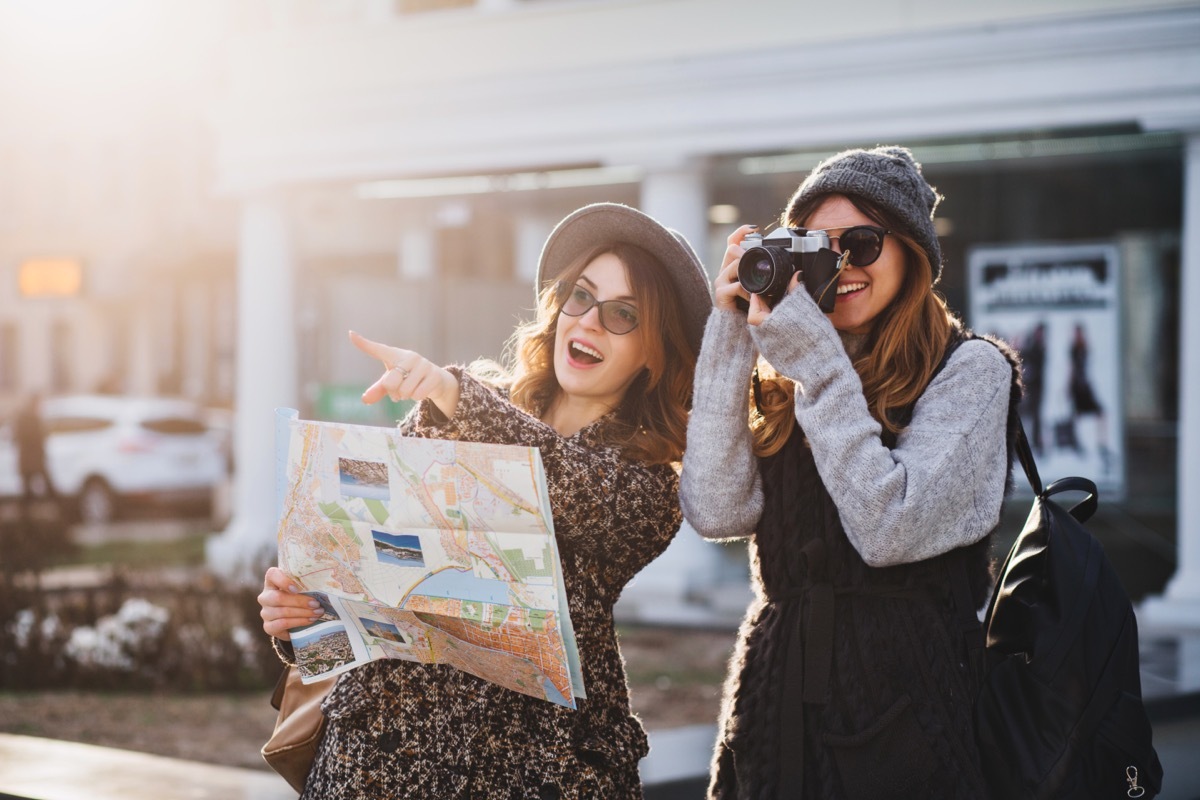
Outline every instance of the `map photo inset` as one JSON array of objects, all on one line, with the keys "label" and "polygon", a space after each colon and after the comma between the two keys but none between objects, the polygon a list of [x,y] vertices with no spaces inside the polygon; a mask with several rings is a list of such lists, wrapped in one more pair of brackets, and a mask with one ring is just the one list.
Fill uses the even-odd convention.
[{"label": "map photo inset", "polygon": [[390,491],[387,465],[386,463],[339,457],[338,462],[340,489],[342,495],[386,501],[390,501]]},{"label": "map photo inset", "polygon": [[304,635],[292,637],[293,648],[297,656],[297,662],[302,677],[309,677],[326,673],[355,660],[354,652],[346,629],[341,625],[336,625]]},{"label": "map photo inset", "polygon": [[339,620],[340,618],[329,599],[328,595],[322,592],[311,591],[313,592],[302,592],[307,596],[318,601],[321,605],[322,614],[307,624],[289,629],[294,639],[299,632],[300,632],[321,624]]},{"label": "map photo inset", "polygon": [[381,562],[403,567],[424,567],[425,564],[419,536],[411,534],[395,534],[373,529],[371,531],[377,557]]},{"label": "map photo inset", "polygon": [[408,644],[409,642],[395,625],[374,618],[360,617],[359,620],[363,628],[367,635],[396,642],[403,644]]},{"label": "map photo inset", "polygon": [[302,593],[319,602],[321,606],[322,615],[314,621],[314,624],[322,622],[335,621],[340,618],[326,593],[314,591]]}]

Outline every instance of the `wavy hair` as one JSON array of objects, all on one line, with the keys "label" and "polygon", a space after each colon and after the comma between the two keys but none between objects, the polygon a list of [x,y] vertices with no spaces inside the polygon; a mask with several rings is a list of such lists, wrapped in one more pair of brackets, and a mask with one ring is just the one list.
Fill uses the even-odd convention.
[{"label": "wavy hair", "polygon": [[646,354],[647,365],[631,382],[617,408],[613,424],[604,427],[604,442],[622,448],[624,457],[653,464],[678,462],[683,454],[697,352],[689,344],[675,286],[663,265],[641,248],[626,243],[612,243],[587,250],[565,268],[557,281],[546,285],[540,293],[535,320],[517,328],[506,347],[506,369],[486,364],[488,374],[483,376],[495,383],[508,383],[511,402],[539,417],[546,412],[562,390],[555,375],[554,358],[557,325],[563,302],[590,262],[605,254],[614,254],[624,265],[638,308],[640,323],[628,336],[638,336]]},{"label": "wavy hair", "polygon": [[[905,274],[899,294],[876,318],[853,365],[861,380],[870,413],[888,433],[898,434],[903,426],[894,413],[915,403],[927,386],[942,358],[952,332],[959,324],[942,296],[932,288],[933,268],[925,251],[906,233],[900,220],[885,209],[861,197],[845,195],[854,206],[877,224],[887,228],[903,247],[905,259]],[[755,453],[760,456],[770,456],[782,447],[794,429],[795,384],[760,361],[758,409],[751,403],[751,420]],[[798,228],[830,194],[816,196],[790,208],[783,217],[784,224]]]}]

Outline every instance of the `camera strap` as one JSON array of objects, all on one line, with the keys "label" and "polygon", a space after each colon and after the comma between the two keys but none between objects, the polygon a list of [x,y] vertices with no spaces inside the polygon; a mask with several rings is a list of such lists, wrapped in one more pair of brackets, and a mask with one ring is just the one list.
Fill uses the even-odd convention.
[{"label": "camera strap", "polygon": [[826,283],[819,297],[815,298],[818,305],[821,304],[830,289],[837,286],[839,277],[846,265],[851,252],[847,250],[842,253],[838,259],[835,271]]}]

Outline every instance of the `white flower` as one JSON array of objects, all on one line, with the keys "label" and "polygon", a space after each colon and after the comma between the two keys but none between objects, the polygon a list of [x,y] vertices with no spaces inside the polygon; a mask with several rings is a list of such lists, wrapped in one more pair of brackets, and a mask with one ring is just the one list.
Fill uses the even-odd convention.
[{"label": "white flower", "polygon": [[257,660],[257,654],[258,636],[241,624],[233,626],[230,632],[231,639],[238,648],[241,656],[243,666],[247,668],[253,668]]},{"label": "white flower", "polygon": [[35,622],[35,613],[30,609],[23,609],[16,612],[10,626],[17,648],[22,650],[28,647],[30,638]]},{"label": "white flower", "polygon": [[9,624],[9,628],[13,636],[16,649],[21,650],[27,649],[32,643],[32,636],[36,627],[42,642],[52,641],[59,631],[61,624],[57,616],[52,613],[45,617],[38,623],[37,616],[32,609],[22,609],[16,613]]},{"label": "white flower", "polygon": [[94,627],[82,626],[74,630],[64,649],[66,655],[80,665],[131,672],[138,668],[138,657],[150,651],[159,641],[169,620],[169,611],[140,598],[130,598],[122,605],[117,614],[101,618]]}]

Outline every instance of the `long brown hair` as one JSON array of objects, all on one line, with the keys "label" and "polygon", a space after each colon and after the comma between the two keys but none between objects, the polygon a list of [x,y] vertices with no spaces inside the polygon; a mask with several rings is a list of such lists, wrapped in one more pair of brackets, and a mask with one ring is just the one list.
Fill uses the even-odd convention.
[{"label": "long brown hair", "polygon": [[689,344],[675,288],[663,265],[639,247],[623,243],[614,243],[587,250],[564,269],[556,282],[546,285],[540,293],[536,319],[518,328],[506,347],[511,402],[540,418],[562,390],[553,371],[557,323],[563,301],[590,263],[603,254],[614,254],[623,264],[637,302],[640,324],[626,336],[638,336],[648,363],[629,385],[616,411],[614,424],[605,427],[605,441],[622,448],[626,457],[652,464],[679,462],[683,452],[697,355]]},{"label": "long brown hair", "polygon": [[[860,352],[853,360],[853,365],[860,378],[870,412],[888,433],[897,434],[902,427],[892,413],[915,402],[927,386],[942,357],[952,331],[957,324],[944,299],[932,286],[933,268],[926,253],[904,230],[900,220],[883,208],[860,197],[846,195],[847,199],[862,213],[886,229],[902,244],[905,257],[905,274],[899,294],[875,319]],[[757,455],[766,456],[777,452],[787,440],[795,426],[794,405],[795,384],[760,361],[759,409],[751,403],[751,424],[754,434],[754,448]],[[798,228],[830,194],[812,197],[788,210],[783,219],[784,224]]]}]

